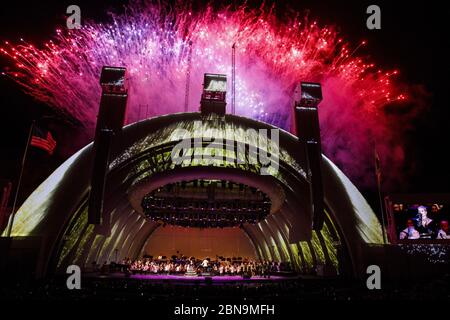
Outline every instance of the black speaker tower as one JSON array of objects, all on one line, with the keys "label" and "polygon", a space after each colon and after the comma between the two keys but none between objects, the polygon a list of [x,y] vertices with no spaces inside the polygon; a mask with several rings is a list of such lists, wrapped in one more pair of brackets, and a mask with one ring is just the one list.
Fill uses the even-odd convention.
[{"label": "black speaker tower", "polygon": [[295,125],[296,133],[299,138],[299,142],[306,154],[308,175],[310,182],[310,193],[312,205],[312,212],[313,230],[322,230],[324,219],[323,188],[321,166],[322,158],[320,132],[318,113],[318,105],[322,100],[322,94],[321,85],[317,83],[302,82],[295,88],[294,99]]},{"label": "black speaker tower", "polygon": [[126,72],[126,68],[104,66],[102,70],[100,81],[102,89],[102,93],[97,121],[93,150],[94,157],[88,206],[88,222],[91,224],[102,225],[103,215],[103,207],[106,182],[109,166],[109,157],[111,144],[115,135],[121,131],[125,121],[127,101]]},{"label": "black speaker tower", "polygon": [[203,90],[201,98],[200,107],[201,113],[204,115],[212,114],[216,114],[220,116],[224,116],[226,112],[226,98],[227,80],[226,75],[220,74],[213,74],[206,73],[204,76]]}]

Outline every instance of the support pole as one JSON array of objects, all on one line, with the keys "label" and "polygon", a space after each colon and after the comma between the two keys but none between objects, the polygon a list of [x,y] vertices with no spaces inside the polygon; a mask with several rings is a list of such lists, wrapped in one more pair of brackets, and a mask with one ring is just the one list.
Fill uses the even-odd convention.
[{"label": "support pole", "polygon": [[235,43],[233,43],[232,48],[232,112],[231,112],[234,116],[235,112],[235,108],[236,98],[235,100],[236,92],[236,87],[235,83],[236,81],[235,77],[236,73],[235,52],[236,47],[235,44]]},{"label": "support pole", "polygon": [[24,169],[30,142],[35,123],[35,121],[33,120],[30,127],[27,141],[22,160],[18,183],[15,194],[12,210],[8,224],[6,236],[10,238],[14,222],[15,216],[15,212],[19,193],[21,185],[23,174]]}]

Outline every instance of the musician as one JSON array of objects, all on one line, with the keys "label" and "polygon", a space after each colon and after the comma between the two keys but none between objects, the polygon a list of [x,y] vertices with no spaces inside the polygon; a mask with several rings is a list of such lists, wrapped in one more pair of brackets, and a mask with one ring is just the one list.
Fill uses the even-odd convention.
[{"label": "musician", "polygon": [[195,265],[193,260],[190,260],[189,265],[188,263],[187,269],[188,273],[190,271],[194,271],[195,269]]},{"label": "musician", "polygon": [[416,229],[420,234],[420,238],[426,238],[430,239],[434,232],[434,223],[432,219],[428,217],[427,207],[423,206],[419,206],[418,209],[418,213],[415,218],[415,224]]},{"label": "musician", "polygon": [[407,222],[407,228],[406,228],[400,232],[399,239],[418,239],[420,238],[420,234],[415,228],[413,221],[410,219],[408,219]]},{"label": "musician", "polygon": [[263,277],[263,278],[270,277],[269,272],[269,266],[270,268],[269,262],[265,261],[262,264],[261,269],[261,273]]},{"label": "musician", "polygon": [[450,239],[450,235],[448,229],[448,221],[444,220],[440,222],[440,228],[438,232],[436,240],[437,239]]},{"label": "musician", "polygon": [[438,214],[440,211],[441,207],[442,206],[438,204],[434,204],[431,206],[431,210],[432,216]]}]

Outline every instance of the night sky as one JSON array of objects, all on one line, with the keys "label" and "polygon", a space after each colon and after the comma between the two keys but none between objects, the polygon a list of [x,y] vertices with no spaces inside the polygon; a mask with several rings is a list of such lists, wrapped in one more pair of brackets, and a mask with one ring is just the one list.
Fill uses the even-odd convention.
[{"label": "night sky", "polygon": [[[440,1],[433,4],[429,1],[420,5],[410,1],[344,1],[307,0],[288,3],[277,2],[276,12],[281,18],[287,12],[286,7],[303,12],[309,9],[311,17],[315,17],[319,25],[337,25],[342,35],[351,43],[356,43],[364,39],[368,40],[367,50],[358,53],[363,56],[368,55],[385,69],[400,69],[400,80],[409,84],[422,86],[430,96],[430,104],[422,117],[416,120],[406,140],[406,161],[414,164],[413,174],[408,177],[404,184],[386,192],[397,193],[401,192],[422,193],[450,192],[450,171],[448,158],[450,117],[448,98],[450,59],[448,44],[450,37],[444,26],[450,18],[450,12]],[[0,77],[0,103],[1,139],[0,178],[16,182],[19,172],[21,158],[31,120],[46,117],[41,123],[50,128],[58,142],[62,143],[80,128],[66,116],[57,113],[43,103],[37,102],[22,92],[18,85],[6,77]],[[81,7],[82,19],[87,18],[105,22],[107,17],[106,11],[112,8],[120,13],[126,1],[113,1],[56,1],[52,3],[45,1],[5,1],[1,3],[0,18],[0,41],[8,40],[15,41],[22,37],[37,44],[54,36],[56,26],[65,26],[65,12],[68,5],[76,4]],[[71,154],[58,149],[55,156],[50,157],[36,150],[30,156],[24,178],[25,183],[22,198],[34,188],[63,161]],[[368,30],[366,26],[366,7],[371,4],[376,4],[380,6],[382,14],[382,30]],[[373,205],[375,188],[362,191]],[[5,70],[10,63],[0,56],[0,70]],[[250,1],[248,5],[258,7],[260,2]],[[398,127],[406,125],[400,121]]]}]

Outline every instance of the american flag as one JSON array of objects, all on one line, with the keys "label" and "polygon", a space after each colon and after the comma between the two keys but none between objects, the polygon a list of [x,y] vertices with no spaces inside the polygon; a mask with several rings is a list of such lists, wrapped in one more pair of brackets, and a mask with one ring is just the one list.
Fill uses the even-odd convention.
[{"label": "american flag", "polygon": [[48,154],[52,155],[56,146],[56,142],[53,137],[50,131],[34,126],[33,129],[30,145],[42,149],[48,152]]}]

